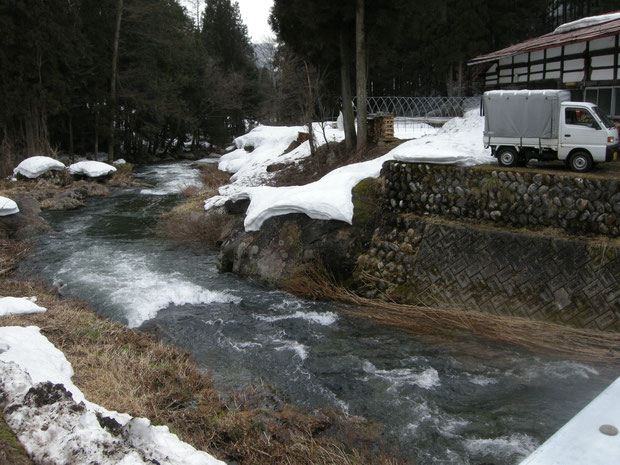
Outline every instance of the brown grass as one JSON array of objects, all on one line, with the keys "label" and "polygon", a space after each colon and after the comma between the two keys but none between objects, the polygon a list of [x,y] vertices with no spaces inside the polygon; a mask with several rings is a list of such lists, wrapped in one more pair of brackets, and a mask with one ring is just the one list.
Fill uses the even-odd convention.
[{"label": "brown grass", "polygon": [[0,319],[0,325],[38,325],[48,339],[65,353],[75,372],[74,381],[88,399],[107,408],[149,418],[155,424],[166,424],[184,440],[225,460],[234,461],[241,465],[270,465],[309,464],[393,465],[404,463],[384,454],[388,448],[381,438],[379,429],[360,419],[345,417],[333,411],[311,414],[290,405],[278,405],[269,409],[259,389],[231,396],[231,401],[224,401],[213,388],[210,377],[195,366],[187,354],[157,341],[153,337],[96,316],[85,304],[74,300],[58,298],[36,283],[0,279],[0,285],[10,296],[38,296],[38,303],[49,310],[43,314]]},{"label": "brown grass", "polygon": [[205,188],[210,189],[216,189],[224,185],[229,183],[231,175],[225,172],[221,171],[217,168],[217,164],[203,164],[199,166],[200,172],[201,170],[200,178]]},{"label": "brown grass", "polygon": [[199,243],[211,246],[217,246],[230,234],[239,218],[218,209],[207,211],[203,210],[203,199],[193,199],[180,207],[161,216],[157,229],[168,239],[180,242]]},{"label": "brown grass", "polygon": [[271,180],[271,185],[278,186],[282,186],[305,185],[320,179],[328,173],[339,167],[378,158],[390,151],[401,142],[397,142],[389,146],[384,146],[368,145],[365,149],[359,150],[347,151],[345,147],[344,142],[340,143],[331,142],[319,147],[314,156],[310,156],[302,160],[298,163],[286,165],[279,165],[273,168],[278,168]]},{"label": "brown grass", "polygon": [[502,317],[478,312],[407,305],[388,301],[364,298],[357,295],[338,283],[321,265],[307,269],[289,280],[287,290],[294,294],[313,299],[330,300],[351,305],[346,311],[352,315],[364,318],[414,334],[454,334],[464,330],[473,334],[534,351],[602,365],[615,366],[620,365],[620,334],[616,333],[579,329],[556,324],[513,317]]}]

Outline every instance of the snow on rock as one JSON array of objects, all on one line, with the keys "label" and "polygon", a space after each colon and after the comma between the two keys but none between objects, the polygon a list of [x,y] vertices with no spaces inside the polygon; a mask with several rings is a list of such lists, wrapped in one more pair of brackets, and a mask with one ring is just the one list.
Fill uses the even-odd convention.
[{"label": "snow on rock", "polygon": [[123,165],[127,163],[126,160],[125,160],[121,158],[122,159],[118,159],[113,162],[114,165]]},{"label": "snow on rock", "polygon": [[14,214],[19,213],[19,209],[16,203],[12,200],[6,197],[0,196],[0,216],[6,216]]},{"label": "snow on rock", "polygon": [[59,161],[49,157],[43,156],[33,156],[22,161],[13,171],[14,175],[20,174],[28,178],[34,179],[51,170],[63,170],[67,167]]},{"label": "snow on rock", "polygon": [[70,174],[75,175],[81,175],[93,178],[104,176],[117,171],[115,167],[106,163],[95,161],[83,161],[70,165],[68,169]]},{"label": "snow on rock", "polygon": [[7,423],[16,434],[29,454],[35,461],[52,465],[71,465],[77,463],[98,463],[102,465],[138,465],[156,463],[163,465],[225,465],[223,462],[181,441],[164,426],[152,426],[149,420],[109,411],[84,399],[84,394],[70,381],[74,371],[62,353],[42,335],[38,327],[2,327],[0,333],[0,407],[4,410]]},{"label": "snow on rock", "polygon": [[[245,155],[238,150],[230,154],[228,168],[235,162],[236,174],[230,179],[234,182],[219,189],[219,195],[205,201],[205,210],[221,206],[228,200],[251,199],[244,223],[246,231],[257,231],[269,217],[294,213],[304,213],[313,219],[340,220],[351,224],[353,216],[352,189],[362,180],[369,177],[377,178],[384,162],[394,159],[409,162],[455,164],[467,166],[496,162],[484,147],[482,134],[483,118],[479,116],[478,110],[472,110],[463,117],[450,120],[438,131],[425,136],[402,144],[387,154],[377,159],[341,167],[329,173],[318,181],[304,186],[282,187],[260,186],[265,166],[287,158],[278,155],[281,148],[289,143],[289,139],[277,140],[278,136],[290,136],[300,128],[279,128],[272,132],[272,128],[260,127],[245,136],[237,139],[237,146],[254,145],[254,151]],[[287,155],[294,159],[304,150],[305,143]],[[253,164],[252,155],[258,151],[260,162]]]},{"label": "snow on rock", "polygon": [[25,314],[42,313],[46,311],[46,308],[38,306],[33,302],[36,302],[36,297],[26,298],[4,297],[0,299],[0,317],[4,316]]}]

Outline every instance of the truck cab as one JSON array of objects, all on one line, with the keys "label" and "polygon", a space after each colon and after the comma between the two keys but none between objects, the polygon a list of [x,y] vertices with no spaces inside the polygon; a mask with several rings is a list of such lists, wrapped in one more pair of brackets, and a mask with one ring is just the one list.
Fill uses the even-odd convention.
[{"label": "truck cab", "polygon": [[558,154],[558,159],[564,160],[576,171],[588,171],[593,163],[611,161],[617,157],[618,147],[618,131],[613,123],[596,105],[585,102],[569,102],[561,102],[561,109]]}]

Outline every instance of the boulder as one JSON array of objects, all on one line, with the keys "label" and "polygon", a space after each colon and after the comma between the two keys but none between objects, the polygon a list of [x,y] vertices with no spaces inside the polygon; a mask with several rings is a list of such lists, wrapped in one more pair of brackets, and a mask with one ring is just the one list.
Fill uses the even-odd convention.
[{"label": "boulder", "polygon": [[14,196],[14,200],[19,210],[16,214],[0,217],[0,237],[17,240],[22,240],[30,238],[36,235],[48,232],[52,230],[51,226],[44,220],[40,216],[41,210],[37,201],[28,195],[19,194]]}]

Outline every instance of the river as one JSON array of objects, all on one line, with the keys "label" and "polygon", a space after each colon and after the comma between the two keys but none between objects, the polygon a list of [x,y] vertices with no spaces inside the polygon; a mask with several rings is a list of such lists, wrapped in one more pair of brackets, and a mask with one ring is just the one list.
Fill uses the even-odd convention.
[{"label": "river", "polygon": [[165,340],[191,352],[199,366],[212,373],[217,387],[227,393],[261,381],[274,388],[284,400],[311,408],[332,407],[381,423],[401,443],[404,453],[422,465],[447,464],[516,465],[608,385],[611,379],[592,366],[567,360],[555,359],[493,344],[480,338],[462,336],[457,339],[410,335],[347,316],[337,305],[302,300],[216,270],[217,251],[207,251],[173,243],[156,234],[157,217],[180,202],[180,188],[199,183],[196,172],[186,162],[150,166],[137,170],[137,176],[154,187],[118,190],[108,197],[91,199],[86,207],[73,211],[44,213],[57,232],[39,238],[37,251],[22,263],[19,274],[48,281],[63,280],[66,294],[84,300],[104,316],[157,334]]}]

